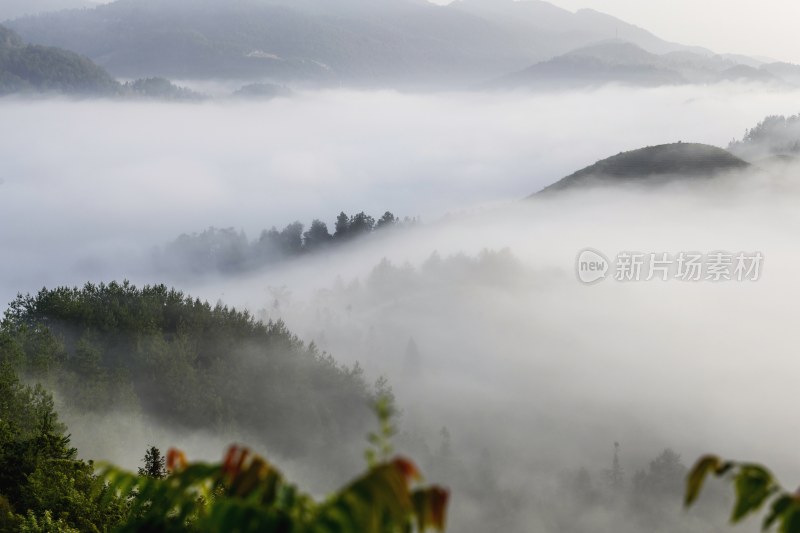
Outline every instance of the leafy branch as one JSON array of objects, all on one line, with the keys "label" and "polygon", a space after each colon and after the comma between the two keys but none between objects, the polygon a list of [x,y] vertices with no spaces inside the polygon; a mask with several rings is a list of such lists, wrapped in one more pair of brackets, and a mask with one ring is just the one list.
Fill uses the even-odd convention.
[{"label": "leafy branch", "polygon": [[421,479],[416,466],[405,458],[398,458],[377,464],[320,504],[286,481],[281,472],[264,459],[245,448],[232,445],[221,464],[188,463],[181,451],[170,450],[168,457],[170,475],[163,479],[135,475],[112,467],[105,467],[100,476],[107,488],[101,496],[109,499],[116,496],[130,501],[130,517],[117,531],[138,531],[151,528],[175,529],[188,528],[203,532],[264,532],[329,533],[338,532],[371,533],[423,531],[430,529],[444,531],[449,493],[445,489],[435,486],[412,489],[412,483]]},{"label": "leafy branch", "polygon": [[[402,457],[388,458],[393,452],[391,438],[396,431],[391,419],[395,412],[391,396],[383,394],[373,406],[380,422],[379,431],[368,436],[372,446],[367,453],[369,470],[320,503],[287,481],[279,470],[263,458],[242,447],[231,445],[221,464],[189,463],[181,450],[170,449],[166,458],[167,476],[149,475],[143,470],[138,476],[109,465],[102,470],[96,496],[105,502],[120,498],[128,502],[129,516],[117,530],[123,532],[185,530],[214,533],[233,532],[331,533],[408,533],[433,529],[444,531],[449,492],[438,486],[418,487],[421,476],[414,463]],[[152,463],[161,456],[151,449],[145,459]]]},{"label": "leafy branch", "polygon": [[800,491],[792,493],[783,488],[769,470],[758,464],[727,461],[713,455],[706,455],[699,459],[688,475],[684,502],[686,507],[693,505],[701,492],[705,479],[712,474],[717,477],[727,477],[733,481],[735,492],[735,499],[731,515],[731,523],[736,524],[765,507],[769,509],[762,523],[762,530],[766,531],[777,524],[779,533],[800,533]]}]

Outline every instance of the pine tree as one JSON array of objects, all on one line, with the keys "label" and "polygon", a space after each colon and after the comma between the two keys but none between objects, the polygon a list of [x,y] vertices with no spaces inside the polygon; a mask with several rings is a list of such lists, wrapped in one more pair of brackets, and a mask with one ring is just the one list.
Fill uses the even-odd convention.
[{"label": "pine tree", "polygon": [[310,229],[303,234],[304,240],[304,245],[305,249],[310,250],[323,246],[329,243],[333,237],[330,234],[327,225],[323,222],[317,219],[315,219],[311,224]]},{"label": "pine tree", "polygon": [[348,233],[352,236],[369,233],[375,228],[375,219],[362,211],[357,214],[352,216],[350,219],[348,227]]},{"label": "pine tree", "polygon": [[142,477],[148,477],[156,479],[162,479],[166,477],[167,473],[165,458],[157,447],[151,446],[147,451],[144,457],[144,467],[140,467],[138,470],[138,475]]},{"label": "pine tree", "polygon": [[346,213],[342,212],[337,216],[335,224],[335,228],[334,237],[338,239],[344,238],[348,236],[348,231],[350,227],[350,220]]},{"label": "pine tree", "polygon": [[397,219],[390,211],[386,211],[382,217],[376,222],[376,228],[380,228],[387,227],[391,226],[397,223]]}]

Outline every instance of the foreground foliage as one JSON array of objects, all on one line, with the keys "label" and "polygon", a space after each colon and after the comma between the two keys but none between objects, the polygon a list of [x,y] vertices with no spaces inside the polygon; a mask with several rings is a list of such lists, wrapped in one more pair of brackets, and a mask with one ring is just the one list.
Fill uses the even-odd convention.
[{"label": "foreground foliage", "polygon": [[105,499],[121,497],[131,502],[129,519],[116,530],[124,532],[149,531],[247,532],[324,532],[383,533],[430,529],[444,530],[448,492],[436,486],[412,489],[412,483],[419,480],[419,474],[413,463],[401,457],[378,464],[336,493],[319,503],[285,480],[281,472],[263,458],[252,454],[245,448],[231,446],[222,464],[187,463],[182,452],[172,449],[168,455],[171,474],[163,479],[136,475],[112,467],[105,470],[101,476],[108,484]]},{"label": "foreground foliage", "polygon": [[375,404],[380,423],[378,432],[369,435],[371,448],[367,453],[368,471],[320,503],[287,481],[278,469],[246,448],[231,446],[222,464],[188,463],[183,452],[172,449],[165,459],[156,447],[147,448],[143,466],[136,474],[108,465],[98,471],[93,463],[80,460],[53,407],[52,397],[41,388],[22,384],[9,364],[0,362],[0,532],[97,533],[102,531],[145,532],[195,531],[200,532],[367,532],[384,533],[422,531],[431,528],[444,529],[448,492],[439,487],[414,487],[421,477],[415,465],[404,458],[387,459],[393,451],[389,441],[395,430],[391,420],[394,412],[390,398],[381,398]]},{"label": "foreground foliage", "polygon": [[770,471],[758,464],[727,461],[713,455],[708,455],[699,459],[687,477],[685,497],[685,506],[691,506],[696,501],[702,489],[705,479],[710,475],[729,478],[733,481],[735,492],[735,500],[730,519],[733,524],[739,523],[750,516],[759,512],[765,507],[769,509],[761,524],[764,532],[776,525],[779,533],[800,533],[800,492],[789,492],[781,486]]}]

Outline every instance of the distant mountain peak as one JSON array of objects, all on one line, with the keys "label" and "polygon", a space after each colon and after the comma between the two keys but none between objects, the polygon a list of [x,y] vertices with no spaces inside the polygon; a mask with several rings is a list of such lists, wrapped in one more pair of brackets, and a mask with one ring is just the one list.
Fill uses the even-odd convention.
[{"label": "distant mountain peak", "polygon": [[637,26],[593,10],[570,11],[542,0],[457,0],[447,5],[436,5],[423,0],[119,0],[91,9],[66,11],[12,21],[7,24],[28,42],[71,50],[90,58],[115,76],[127,78],[155,77],[190,79],[220,78],[310,86],[333,86],[439,88],[474,86],[555,58],[564,58],[534,72],[534,82],[549,76],[565,80],[563,84],[594,85],[610,82],[649,86],[682,83],[691,78],[675,67],[654,61],[648,54],[661,54],[690,48],[666,41]]}]

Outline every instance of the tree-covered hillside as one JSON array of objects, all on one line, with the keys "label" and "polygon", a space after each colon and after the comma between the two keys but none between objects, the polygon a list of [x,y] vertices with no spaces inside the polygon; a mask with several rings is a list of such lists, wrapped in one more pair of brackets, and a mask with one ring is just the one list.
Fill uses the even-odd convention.
[{"label": "tree-covered hillside", "polygon": [[290,333],[282,323],[260,323],[247,313],[219,305],[215,307],[161,285],[137,288],[126,282],[39,291],[37,295],[20,296],[10,304],[0,331],[0,360],[12,364],[24,376],[44,383],[58,392],[67,408],[96,413],[139,411],[176,429],[205,429],[221,431],[245,428],[271,450],[294,456],[333,451],[347,446],[349,437],[360,438],[369,419],[368,406],[375,392],[366,384],[359,368],[345,368]]},{"label": "tree-covered hillside", "polygon": [[143,465],[135,475],[110,465],[99,465],[79,459],[64,426],[59,422],[52,396],[41,387],[23,384],[8,361],[0,361],[0,533],[29,533],[170,532],[289,532],[304,533],[425,531],[431,529],[444,530],[449,492],[440,486],[419,486],[420,475],[413,462],[401,457],[391,458],[392,406],[386,397],[374,403],[381,424],[367,453],[369,470],[318,503],[288,480],[275,466],[241,446],[232,445],[221,464],[189,463],[184,452],[171,448],[165,458],[155,445],[146,450]]},{"label": "tree-covered hillside", "polygon": [[774,157],[796,157],[800,152],[800,115],[796,115],[787,117],[782,115],[767,116],[753,128],[747,130],[741,140],[734,140],[729,144],[728,149],[739,156],[751,161]]},{"label": "tree-covered hillside", "polygon": [[12,31],[0,25],[0,95],[25,91],[49,91],[70,94],[105,95],[117,94],[120,85],[110,74],[87,58],[63,49],[26,44]]},{"label": "tree-covered hillside", "polygon": [[52,397],[41,387],[22,384],[8,361],[0,361],[0,533],[19,531],[73,533],[77,532],[106,531],[122,518],[124,506],[123,501],[115,500],[103,505],[92,495],[103,493],[97,482],[92,464],[76,459],[76,449],[70,446],[70,440],[54,409]]},{"label": "tree-covered hillside", "polygon": [[104,69],[85,57],[65,49],[27,44],[13,31],[0,25],[0,96],[19,93],[54,93],[75,96],[109,96],[135,98],[153,98],[165,100],[194,100],[204,97],[188,89],[176,86],[164,78],[151,78],[141,79],[121,84]]},{"label": "tree-covered hillside", "polygon": [[343,212],[336,216],[333,234],[325,222],[315,218],[305,232],[303,224],[298,221],[292,222],[279,231],[276,227],[262,231],[258,239],[250,241],[243,231],[237,231],[233,228],[209,228],[199,233],[183,234],[154,253],[154,261],[158,269],[166,274],[175,273],[183,277],[187,275],[230,274],[258,268],[285,260],[345,245],[372,233],[394,228],[410,227],[419,223],[418,219],[406,217],[402,220],[387,210],[378,220],[362,211],[350,216]]}]

